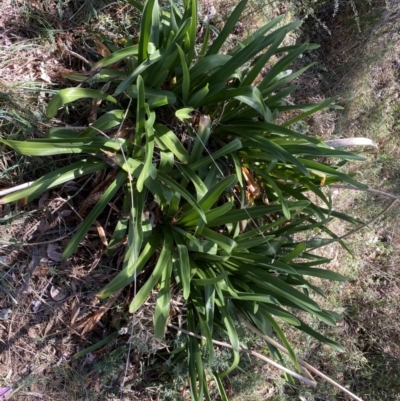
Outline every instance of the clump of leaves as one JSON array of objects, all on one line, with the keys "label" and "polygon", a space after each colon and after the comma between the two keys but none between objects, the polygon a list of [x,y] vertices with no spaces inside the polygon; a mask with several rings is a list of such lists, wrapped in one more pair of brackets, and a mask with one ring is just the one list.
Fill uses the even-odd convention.
[{"label": "clump of leaves", "polygon": [[[94,99],[107,105],[97,110],[98,118],[84,130],[73,130],[60,127],[52,127],[45,138],[22,141],[0,140],[21,154],[39,156],[80,153],[84,158],[43,176],[27,188],[3,197],[0,203],[8,203],[23,199],[30,202],[48,189],[102,170],[111,171],[109,185],[72,237],[63,253],[64,260],[73,255],[91,227],[117,194],[124,197],[120,214],[106,252],[111,255],[127,236],[126,252],[122,271],[97,295],[102,300],[131,284],[144,269],[151,269],[151,273],[132,299],[129,310],[132,314],[141,307],[154,288],[158,290],[154,319],[155,336],[163,338],[171,312],[171,288],[179,290],[185,301],[182,328],[205,337],[209,366],[213,366],[215,332],[225,332],[233,348],[233,357],[229,367],[223,371],[212,371],[222,396],[226,398],[220,379],[234,369],[239,363],[240,332],[239,315],[266,334],[277,337],[286,347],[295,366],[299,369],[296,357],[280,326],[282,321],[341,351],[340,345],[316,332],[296,315],[296,310],[308,313],[333,327],[338,317],[336,313],[321,309],[312,297],[312,293],[323,295],[322,290],[310,283],[306,277],[319,277],[331,280],[345,280],[341,275],[318,267],[328,260],[311,254],[307,250],[339,239],[324,226],[335,216],[353,223],[353,218],[332,211],[331,199],[321,187],[341,181],[360,187],[365,187],[338,168],[350,159],[361,160],[359,155],[333,149],[318,139],[294,131],[289,127],[311,114],[332,105],[334,98],[319,104],[288,105],[284,98],[296,90],[296,85],[288,85],[311,66],[293,72],[287,67],[305,51],[315,48],[312,44],[282,46],[286,34],[301,24],[295,21],[279,28],[282,16],[273,20],[227,52],[222,51],[248,0],[242,0],[232,13],[221,32],[211,41],[211,29],[207,25],[202,44],[198,45],[198,13],[196,0],[184,0],[182,8],[171,2],[166,10],[160,8],[157,0],[147,0],[144,5],[128,0],[141,11],[140,35],[135,42],[127,40],[126,45],[97,62],[89,77],[77,74],[69,78],[97,85],[97,89],[80,87],[63,89],[53,96],[47,108],[48,117],[54,117],[60,108],[80,99]],[[186,353],[193,399],[209,399],[202,353],[197,339],[188,335],[183,347],[175,350],[176,354]],[[295,234],[317,228],[330,235],[331,239],[315,239],[301,243],[295,242]],[[262,70],[273,55],[282,55],[265,76],[259,78]],[[280,113],[290,113],[297,110],[296,116],[279,125],[276,121]],[[305,195],[313,192],[326,206],[320,207]],[[270,344],[270,352],[280,359],[279,350]]]}]

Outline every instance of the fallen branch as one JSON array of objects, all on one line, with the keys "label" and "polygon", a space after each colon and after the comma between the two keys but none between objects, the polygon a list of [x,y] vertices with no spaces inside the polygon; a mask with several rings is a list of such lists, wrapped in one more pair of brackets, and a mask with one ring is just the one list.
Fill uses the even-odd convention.
[{"label": "fallen branch", "polygon": [[368,226],[372,224],[377,221],[380,217],[386,213],[391,209],[393,208],[395,204],[399,201],[398,197],[397,199],[394,199],[385,209],[372,219],[351,231],[340,237],[340,239],[344,239],[355,233]]},{"label": "fallen branch", "polygon": [[360,188],[351,186],[343,185],[332,184],[328,186],[330,187],[328,188],[346,189],[351,190],[362,191],[371,193],[387,197],[394,199],[400,199],[400,197],[397,196],[386,192],[374,189],[366,188]]},{"label": "fallen branch", "polygon": [[368,226],[376,221],[383,215],[393,208],[396,203],[400,200],[400,197],[383,191],[373,189],[365,188],[359,188],[350,186],[342,185],[329,185],[330,188],[345,189],[351,190],[362,191],[372,193],[380,196],[384,196],[393,199],[393,201],[380,213],[368,222],[358,227],[346,234],[339,238],[344,239],[365,227]]},{"label": "fallen branch", "polygon": [[[363,400],[330,378],[303,360],[299,358],[297,358],[300,365],[305,368],[312,372],[331,384],[335,387],[349,395],[352,399],[359,401],[363,401]],[[251,325],[248,321],[239,316],[239,320],[251,331],[259,336],[283,352],[289,354],[286,348],[270,337],[266,335],[259,330],[255,327]]]},{"label": "fallen branch", "polygon": [[[239,351],[245,353],[249,354],[269,364],[307,384],[312,386],[316,386],[318,384],[314,381],[310,380],[287,368],[281,365],[259,353],[239,346]],[[188,335],[202,340],[206,340],[206,337],[198,335],[194,333],[168,323],[168,326],[176,330]],[[213,344],[228,348],[233,349],[232,345],[227,343],[215,340],[212,340]]]}]

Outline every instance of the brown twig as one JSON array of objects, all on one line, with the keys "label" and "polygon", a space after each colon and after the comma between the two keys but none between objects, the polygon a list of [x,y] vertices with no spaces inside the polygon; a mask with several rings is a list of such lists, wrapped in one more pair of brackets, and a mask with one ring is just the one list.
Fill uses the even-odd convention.
[{"label": "brown twig", "polygon": [[[241,347],[239,347],[239,351],[245,353],[249,354],[275,367],[280,370],[285,372],[305,383],[312,386],[316,386],[318,384],[314,381],[310,380],[287,368],[266,357],[258,352]],[[167,326],[188,335],[202,340],[206,340],[206,338],[171,324]],[[233,349],[232,345],[227,343],[215,340],[211,340],[215,344],[227,348]]]},{"label": "brown twig", "polygon": [[[364,401],[341,385],[318,370],[314,367],[303,360],[299,358],[297,358],[298,363],[303,367],[307,369],[325,380],[331,384],[335,387],[349,395],[352,399],[359,401]],[[244,319],[239,316],[239,320],[251,331],[259,336],[285,353],[288,354],[287,349],[270,337],[266,335],[259,330]]]},{"label": "brown twig", "polygon": [[352,230],[344,235],[340,237],[340,239],[344,239],[348,237],[362,229],[372,224],[376,221],[383,215],[393,208],[395,204],[399,201],[398,197],[397,199],[395,199],[381,212],[371,220]]},{"label": "brown twig", "polygon": [[374,189],[366,188],[360,188],[344,185],[340,185],[333,184],[329,185],[329,188],[345,189],[359,191],[369,192],[374,194],[383,196],[398,200],[400,197],[397,196],[386,192]]}]

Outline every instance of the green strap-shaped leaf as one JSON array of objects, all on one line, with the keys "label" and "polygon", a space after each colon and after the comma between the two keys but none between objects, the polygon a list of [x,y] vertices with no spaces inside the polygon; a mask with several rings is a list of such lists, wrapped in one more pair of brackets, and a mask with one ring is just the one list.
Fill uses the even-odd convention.
[{"label": "green strap-shaped leaf", "polygon": [[244,86],[251,85],[265,66],[270,58],[278,47],[281,44],[287,33],[287,31],[282,31],[280,35],[278,35],[267,51],[260,57],[241,83],[240,86]]},{"label": "green strap-shaped leaf", "polygon": [[242,132],[242,136],[247,137],[250,144],[252,140],[254,144],[254,148],[263,150],[274,155],[277,159],[281,161],[285,164],[289,162],[298,168],[299,171],[307,177],[310,177],[310,173],[301,161],[301,160],[295,157],[284,149],[284,148],[276,144],[272,141],[266,138],[259,136],[254,136],[245,132]]},{"label": "green strap-shaped leaf", "polygon": [[129,57],[133,57],[138,55],[139,46],[138,45],[134,45],[116,51],[109,55],[103,58],[96,63],[95,64],[93,68],[94,69],[102,68],[116,63],[117,62],[125,58]]},{"label": "green strap-shaped leaf", "polygon": [[239,134],[244,131],[253,134],[253,136],[258,135],[262,136],[267,133],[277,134],[279,136],[297,139],[306,141],[309,143],[313,143],[317,145],[321,142],[319,139],[310,137],[299,133],[293,130],[283,127],[279,125],[270,123],[265,121],[263,122],[257,122],[255,121],[250,124],[246,121],[238,120],[228,125],[224,125],[216,132],[225,131],[234,132]]},{"label": "green strap-shaped leaf", "polygon": [[344,348],[338,343],[322,335],[313,329],[305,323],[303,321],[299,320],[300,322],[300,326],[296,326],[296,328],[310,335],[315,338],[319,341],[330,346],[340,352],[345,352]]},{"label": "green strap-shaped leaf", "polygon": [[190,293],[190,285],[191,271],[188,250],[186,246],[182,244],[177,244],[178,249],[179,263],[179,270],[183,291],[183,295],[184,299],[188,300]]},{"label": "green strap-shaped leaf", "polygon": [[[191,336],[188,336],[188,354],[189,376],[191,393],[194,400],[198,401],[203,400],[204,382],[204,370],[203,366],[202,359],[197,339]],[[193,307],[191,304],[188,306],[187,319],[187,329],[192,332],[198,332],[195,324],[194,317]]]},{"label": "green strap-shaped leaf", "polygon": [[203,42],[201,48],[199,52],[199,58],[203,58],[205,56],[207,49],[209,41],[210,35],[210,25],[211,24],[207,23],[206,28],[204,35]]},{"label": "green strap-shaped leaf", "polygon": [[[266,36],[265,35],[264,41],[266,45],[270,45],[271,44],[275,41],[276,37],[280,35],[282,31],[286,31],[288,32],[297,28],[301,26],[303,22],[301,21],[294,21],[281,27],[275,30],[271,33]],[[259,31],[261,31],[267,27],[268,25],[268,30],[269,30],[273,27],[278,23],[279,23],[278,19],[279,17],[269,22],[266,26],[261,28]]]},{"label": "green strap-shaped leaf", "polygon": [[164,32],[164,36],[167,38],[171,31],[173,32],[177,32],[179,30],[178,23],[180,23],[182,19],[182,16],[179,10],[173,1],[174,0],[170,0],[170,12],[169,14],[164,12],[163,14],[163,18],[164,26],[163,24]]},{"label": "green strap-shaped leaf", "polygon": [[197,201],[200,201],[208,191],[207,188],[204,183],[196,173],[191,170],[189,166],[185,165],[182,165],[177,168],[182,172],[184,176],[187,180],[192,182],[196,190],[197,196]]},{"label": "green strap-shaped leaf", "polygon": [[64,74],[63,76],[68,79],[73,81],[80,82],[86,82],[90,83],[95,81],[96,83],[108,82],[111,80],[121,80],[127,76],[129,72],[116,70],[106,69],[101,69],[99,73],[96,74],[91,77],[87,74]]},{"label": "green strap-shaped leaf", "polygon": [[59,138],[57,139],[65,138],[77,138],[80,134],[79,130],[73,130],[65,128],[59,127],[51,127],[46,133],[46,138]]},{"label": "green strap-shaped leaf", "polygon": [[[228,212],[224,215],[216,218],[208,222],[207,227],[214,227],[219,225],[223,225],[240,221],[252,219],[273,213],[279,212],[281,209],[281,205],[264,205],[260,206],[254,206],[250,208],[246,209],[238,209],[232,210]],[[309,201],[299,201],[297,202],[288,202],[288,206],[289,210],[300,211],[309,205]]]},{"label": "green strap-shaped leaf", "polygon": [[208,189],[207,193],[204,197],[199,203],[205,212],[209,211],[214,204],[219,200],[221,196],[225,191],[229,191],[231,187],[235,185],[237,181],[237,176],[233,174],[219,180],[217,184]]},{"label": "green strap-shaped leaf", "polygon": [[217,253],[218,247],[216,243],[212,241],[200,240],[199,240],[195,238],[195,241],[190,241],[186,243],[186,245],[189,251],[194,252],[203,253],[211,255],[216,255]]},{"label": "green strap-shaped leaf", "polygon": [[143,241],[143,227],[142,218],[145,208],[146,192],[133,191],[133,205],[131,205],[130,214],[128,241],[127,245],[128,249],[125,256],[125,260],[131,265],[135,265],[135,260],[137,259],[141,249]]},{"label": "green strap-shaped leaf", "polygon": [[159,169],[165,173],[167,174],[173,169],[175,165],[175,161],[173,153],[169,151],[165,150],[160,150],[160,160]]},{"label": "green strap-shaped leaf", "polygon": [[336,217],[340,219],[348,222],[352,224],[364,224],[364,222],[363,221],[356,218],[350,216],[346,214],[334,211],[331,211],[331,213],[328,209],[322,208],[320,208],[321,212],[329,214],[334,217]]},{"label": "green strap-shaped leaf", "polygon": [[[282,90],[278,93],[275,95],[267,97],[264,98],[266,105],[270,107],[277,106],[275,105],[281,104],[282,99],[283,99],[288,96],[292,93],[298,88],[297,85],[292,85],[287,88]],[[286,104],[286,102],[283,103]]]},{"label": "green strap-shaped leaf", "polygon": [[261,116],[267,119],[266,114],[266,107],[263,101],[261,93],[256,87],[250,86],[245,86],[238,88],[233,88],[225,89],[213,95],[209,95],[204,98],[200,103],[199,101],[199,106],[209,105],[222,102],[229,101],[234,98],[256,110]]},{"label": "green strap-shaped leaf", "polygon": [[[277,48],[276,54],[278,54],[292,51],[298,49],[298,48],[303,45],[292,45],[288,46],[285,46],[278,49]],[[308,51],[318,49],[322,46],[321,45],[312,43],[308,43],[307,45],[308,45],[306,50]]]},{"label": "green strap-shaped leaf", "polygon": [[288,352],[290,357],[296,368],[300,373],[301,371],[297,357],[294,351],[286,337],[284,333],[273,317],[267,312],[261,309],[261,312],[265,318],[267,318],[269,322],[273,328],[278,337],[280,338]]},{"label": "green strap-shaped leaf", "polygon": [[135,144],[137,147],[135,150],[135,155],[139,155],[141,153],[142,139],[145,129],[146,116],[145,99],[145,94],[144,83],[143,78],[139,75],[137,78],[137,85],[138,93],[136,111],[136,119],[135,140]]},{"label": "green strap-shaped leaf", "polygon": [[[220,68],[210,76],[205,80],[212,85],[222,82],[226,81],[239,69],[246,63],[250,60],[265,47],[263,38],[259,37],[252,42],[250,44],[240,51],[224,64],[223,68]],[[203,85],[207,82],[202,82]]]},{"label": "green strap-shaped leaf", "polygon": [[170,129],[163,125],[159,124],[155,124],[155,138],[157,143],[161,144],[165,148],[172,152],[177,158],[181,163],[187,164],[189,160],[189,155],[187,151],[184,147],[179,139]]},{"label": "green strap-shaped leaf", "polygon": [[256,285],[269,291],[268,294],[272,295],[278,299],[281,303],[285,304],[289,303],[295,307],[306,309],[312,313],[320,312],[321,309],[317,303],[302,293],[286,283],[282,280],[270,274],[263,269],[256,267],[258,262],[250,263],[230,261],[230,264],[225,264],[230,271],[239,275],[243,275],[247,279],[251,281]]},{"label": "green strap-shaped leaf", "polygon": [[214,347],[212,334],[209,328],[204,312],[204,308],[197,307],[200,305],[203,306],[203,300],[199,295],[199,301],[200,299],[199,305],[194,303],[195,309],[197,313],[198,318],[203,336],[206,337],[206,341],[208,354],[208,362],[211,366],[214,360]]},{"label": "green strap-shaped leaf", "polygon": [[125,190],[121,216],[118,220],[117,224],[115,227],[113,234],[106,251],[107,256],[111,256],[115,252],[117,247],[120,245],[124,238],[128,229],[128,219],[126,215],[131,209],[130,185],[128,182],[125,186]]},{"label": "green strap-shaped leaf", "polygon": [[307,156],[312,156],[313,158],[326,157],[338,158],[352,160],[358,160],[362,161],[366,159],[358,154],[340,150],[336,149],[327,148],[322,145],[323,144],[316,146],[308,144],[301,144],[303,143],[295,144],[300,141],[294,141],[293,144],[286,140],[287,141],[274,140],[275,143],[280,144],[288,151],[293,154],[301,154]]},{"label": "green strap-shaped leaf", "polygon": [[117,151],[125,148],[126,141],[122,138],[117,138],[110,140],[104,137],[97,137],[95,138],[44,138],[30,139],[23,141],[5,140],[0,138],[0,143],[3,143],[9,146],[22,155],[33,156],[44,156],[64,154],[93,153],[101,153],[102,150]]},{"label": "green strap-shaped leaf", "polygon": [[189,202],[189,203],[198,213],[203,222],[206,223],[206,217],[204,212],[197,202],[188,191],[174,180],[172,179],[167,175],[158,170],[158,179],[162,181],[169,186],[181,196]]},{"label": "green strap-shaped leaf", "polygon": [[[206,212],[206,217],[208,222],[209,221],[216,219],[215,218],[223,216],[226,213],[231,210],[234,204],[233,202],[226,202],[221,206],[217,207]],[[198,225],[198,216],[196,215],[193,220],[184,223],[183,226],[189,228],[190,227],[196,228]]]},{"label": "green strap-shaped leaf", "polygon": [[262,309],[277,317],[284,322],[288,323],[294,326],[300,326],[301,324],[299,320],[293,315],[277,305],[265,304],[260,304],[260,309]]},{"label": "green strap-shaped leaf", "polygon": [[89,214],[82,223],[68,244],[64,251],[62,255],[63,260],[68,259],[76,250],[79,245],[82,241],[87,232],[96,219],[108,204],[119,189],[125,182],[127,177],[127,173],[121,169],[117,174],[116,178],[109,186],[95,206],[94,206]]},{"label": "green strap-shaped leaf", "polygon": [[121,124],[125,116],[125,110],[114,110],[104,114],[100,117],[89,127],[83,131],[79,134],[79,138],[92,137],[97,135],[102,134],[106,131],[117,126]]},{"label": "green strap-shaped leaf", "polygon": [[182,72],[182,79],[183,77],[182,86],[182,99],[184,104],[186,104],[188,100],[189,96],[190,84],[190,78],[188,66],[183,51],[179,45],[175,45],[177,46],[181,62]]},{"label": "green strap-shaped leaf", "polygon": [[253,247],[267,243],[269,241],[275,237],[275,236],[270,235],[269,237],[268,235],[262,236],[261,233],[257,233],[260,235],[258,235],[254,238],[249,239],[241,241],[242,242],[237,242],[237,246],[235,249],[235,251],[251,250]]},{"label": "green strap-shaped leaf", "polygon": [[211,285],[219,283],[219,282],[224,280],[229,274],[228,272],[224,272],[217,276],[209,278],[199,279],[194,279],[192,280],[193,284],[201,286],[211,286]]},{"label": "green strap-shaped leaf", "polygon": [[153,180],[156,179],[157,174],[157,170],[153,164],[154,142],[154,130],[153,126],[156,117],[155,112],[151,112],[146,104],[148,118],[145,122],[145,136],[146,140],[145,151],[145,159],[143,168],[137,181],[136,187],[139,192],[142,192],[145,181],[149,178]]},{"label": "green strap-shaped leaf", "polygon": [[50,118],[54,117],[57,113],[59,108],[67,104],[77,100],[85,98],[106,100],[107,101],[117,104],[117,100],[113,97],[101,91],[93,89],[79,88],[68,88],[60,90],[56,95],[54,95],[51,99],[47,107],[46,112],[46,117]]},{"label": "green strap-shaped leaf", "polygon": [[206,314],[206,321],[209,327],[209,331],[213,334],[214,315],[215,307],[215,289],[214,285],[206,285],[204,288],[204,298]]},{"label": "green strap-shaped leaf", "polygon": [[276,184],[274,179],[270,178],[269,176],[258,169],[253,169],[260,175],[267,185],[271,187],[275,192],[282,206],[282,210],[284,215],[287,219],[291,219],[291,214],[287,206],[287,202],[279,188]]},{"label": "green strap-shaped leaf", "polygon": [[285,223],[289,220],[285,218],[281,218],[269,224],[257,227],[258,228],[251,229],[244,233],[239,235],[234,239],[239,243],[253,237],[260,235],[266,231],[270,229]]},{"label": "green strap-shaped leaf", "polygon": [[258,86],[261,92],[268,87],[276,76],[282,72],[296,59],[306,50],[308,45],[304,44],[297,49],[291,52],[277,62],[271,69],[263,79],[259,86]]},{"label": "green strap-shaped leaf", "polygon": [[287,263],[298,257],[306,250],[306,246],[304,243],[300,243],[289,253],[280,259],[280,261]]},{"label": "green strap-shaped leaf", "polygon": [[279,88],[289,83],[301,75],[315,64],[316,63],[311,63],[311,64],[298,70],[298,71],[292,73],[279,80],[275,83],[273,83],[265,89],[260,89],[260,84],[262,88],[262,81],[258,86],[262,93],[264,98],[268,96],[274,92]]},{"label": "green strap-shaped leaf", "polygon": [[189,107],[187,108],[182,108],[178,110],[176,110],[175,114],[178,119],[183,122],[188,119],[190,119],[193,117],[189,114],[193,112],[193,108]]},{"label": "green strap-shaped leaf", "polygon": [[120,332],[116,331],[114,332],[103,339],[97,342],[91,346],[84,349],[84,350],[80,351],[73,355],[73,358],[76,359],[80,358],[108,344],[119,336],[119,333]]},{"label": "green strap-shaped leaf", "polygon": [[214,162],[219,158],[223,156],[227,155],[242,148],[242,144],[240,140],[239,139],[235,139],[226,145],[225,145],[221,148],[213,153],[212,155],[205,157],[202,159],[192,163],[190,165],[193,171],[197,171],[203,167],[207,166]]},{"label": "green strap-shaped leaf", "polygon": [[152,12],[152,18],[150,34],[150,43],[151,43],[157,48],[159,47],[160,27],[160,8],[157,0],[155,0]]},{"label": "green strap-shaped leaf", "polygon": [[353,185],[358,188],[364,189],[368,189],[368,186],[357,181],[353,179],[347,174],[341,173],[331,167],[323,165],[323,164],[308,160],[304,159],[299,159],[300,162],[306,167],[313,170],[318,171],[324,174],[334,177],[340,181],[349,183],[349,184]]},{"label": "green strap-shaped leaf", "polygon": [[199,234],[209,240],[214,242],[218,244],[219,248],[230,254],[235,247],[236,246],[236,242],[224,235],[216,232],[205,227],[204,226]]},{"label": "green strap-shaped leaf", "polygon": [[224,44],[229,35],[233,30],[237,23],[241,15],[247,4],[248,0],[242,0],[236,7],[226,22],[221,32],[213,42],[206,54],[206,56],[217,54],[221,48]]},{"label": "green strap-shaped leaf", "polygon": [[[204,197],[199,201],[199,205],[204,212],[208,212],[211,208],[220,198],[221,194],[237,182],[237,178],[234,174],[219,180],[217,184],[209,189]],[[187,212],[183,212],[177,222],[179,224],[186,224],[193,221],[193,220],[198,219],[199,215],[195,210],[191,210]]]},{"label": "green strap-shaped leaf", "polygon": [[159,291],[158,293],[154,315],[154,333],[155,337],[160,339],[164,337],[170,310],[170,283],[172,271],[172,257],[170,257],[167,263],[164,267],[162,271]]},{"label": "green strap-shaped leaf", "polygon": [[260,293],[256,293],[250,292],[249,293],[245,292],[236,292],[234,297],[232,298],[242,301],[250,301],[268,303],[273,304],[274,302],[274,298],[270,295]]},{"label": "green strap-shaped leaf", "polygon": [[85,159],[46,174],[32,183],[29,187],[7,195],[0,199],[0,204],[5,204],[17,201],[17,200],[26,198],[26,201],[29,202],[40,196],[43,192],[69,181],[74,180],[86,175],[91,174],[109,167],[107,163],[103,161],[94,159],[87,160]]},{"label": "green strap-shaped leaf", "polygon": [[347,278],[344,276],[335,272],[325,269],[314,268],[300,265],[293,264],[295,265],[292,265],[299,274],[306,275],[314,277],[318,277],[334,281],[347,281]]},{"label": "green strap-shaped leaf", "polygon": [[284,127],[288,127],[293,124],[304,119],[320,110],[321,110],[330,106],[338,97],[337,96],[328,99],[325,101],[308,110],[296,117],[290,120],[283,123],[282,126]]},{"label": "green strap-shaped leaf", "polygon": [[[227,55],[219,54],[207,56],[200,60],[191,67],[190,72],[191,81],[195,83],[197,78],[203,77],[207,81],[207,73],[212,70],[222,66],[226,64],[232,57]],[[207,82],[204,82],[203,86],[207,84]]]},{"label": "green strap-shaped leaf", "polygon": [[[278,278],[258,269],[256,271],[252,268],[248,277],[259,286],[264,288],[270,291],[272,295],[276,297],[280,302],[294,307],[301,308],[310,312],[311,313],[316,314],[322,310],[317,303],[302,293]],[[268,282],[264,281],[260,282],[260,280],[269,280]]]},{"label": "green strap-shaped leaf", "polygon": [[[175,104],[177,99],[175,94],[173,92],[164,90],[157,89],[146,87],[144,87],[144,96],[149,104],[152,99],[167,98],[168,102],[168,104]],[[126,94],[133,99],[137,99],[139,95],[138,90],[138,86],[136,85],[130,85],[126,90]]]},{"label": "green strap-shaped leaf", "polygon": [[141,2],[134,0],[126,0],[127,2],[133,6],[139,11],[142,13],[144,8],[143,2],[142,4]]},{"label": "green strap-shaped leaf", "polygon": [[152,54],[143,62],[127,77],[122,81],[116,89],[115,91],[115,95],[118,95],[122,93],[135,81],[137,77],[145,71],[149,67],[157,62],[161,59],[161,55],[159,51],[156,51]]},{"label": "green strap-shaped leaf", "polygon": [[199,126],[197,131],[195,135],[196,135],[191,153],[189,159],[189,163],[193,163],[200,158],[204,151],[208,142],[211,132],[211,123],[212,125],[211,118],[207,115],[201,115],[199,122]]},{"label": "green strap-shaped leaf", "polygon": [[[249,42],[255,39],[260,36],[263,36],[270,30],[280,23],[285,16],[284,14],[281,15],[273,19],[263,26],[256,31],[252,34],[250,36],[247,41]],[[284,30],[290,30],[290,28],[284,27],[282,28],[287,28]]]},{"label": "green strap-shaped leaf", "polygon": [[235,325],[229,313],[224,300],[223,297],[218,296],[215,300],[216,305],[218,309],[221,314],[222,320],[227,332],[233,351],[233,360],[231,366],[223,372],[219,374],[221,378],[228,374],[238,366],[240,360],[239,349],[240,345],[238,335],[236,330]]},{"label": "green strap-shaped leaf", "polygon": [[281,273],[296,274],[296,270],[290,265],[281,261],[282,260],[273,259],[275,260],[269,261],[267,257],[264,261],[257,262],[257,266],[259,267],[266,268],[269,270],[273,270],[277,272],[277,273]]},{"label": "green strap-shaped leaf", "polygon": [[138,310],[145,301],[152,290],[159,280],[162,274],[164,269],[173,269],[170,266],[172,262],[172,252],[173,238],[171,234],[167,232],[164,232],[164,244],[156,265],[153,270],[150,276],[137,293],[130,305],[129,310],[131,314]]},{"label": "green strap-shaped leaf", "polygon": [[187,104],[188,106],[196,108],[199,107],[199,103],[206,97],[209,92],[209,85],[207,84],[202,88],[200,89],[192,95],[191,96],[188,101]]},{"label": "green strap-shaped leaf", "polygon": [[153,11],[155,0],[146,0],[141,17],[140,30],[139,44],[138,53],[138,60],[139,64],[143,62],[147,57],[148,53],[147,54],[148,47],[150,40],[150,34],[152,27],[152,21]]},{"label": "green strap-shaped leaf", "polygon": [[98,293],[97,292],[96,296],[101,299],[105,299],[109,297],[119,290],[125,287],[130,284],[134,281],[136,277],[156,251],[160,243],[161,237],[156,235],[153,235],[140,254],[137,259],[133,260],[127,256],[124,265],[124,269],[109,283]]},{"label": "green strap-shaped leaf", "polygon": [[[172,35],[170,42],[163,47],[167,50],[162,53],[162,62],[159,63],[151,68],[149,72],[147,82],[148,86],[158,88],[153,83],[161,84],[174,68],[174,67],[180,63],[177,63],[178,52],[175,44],[181,44],[185,38],[189,29],[190,29],[191,25],[192,18],[188,18],[181,24],[177,33]],[[160,77],[165,77],[162,81]],[[150,58],[154,57],[152,55]]]},{"label": "green strap-shaped leaf", "polygon": [[197,0],[190,0],[190,6],[187,13],[191,18],[191,25],[188,31],[187,39],[185,42],[185,49],[187,56],[187,65],[190,66],[192,62],[193,58],[195,54],[196,41],[197,37],[198,11],[198,7]]}]

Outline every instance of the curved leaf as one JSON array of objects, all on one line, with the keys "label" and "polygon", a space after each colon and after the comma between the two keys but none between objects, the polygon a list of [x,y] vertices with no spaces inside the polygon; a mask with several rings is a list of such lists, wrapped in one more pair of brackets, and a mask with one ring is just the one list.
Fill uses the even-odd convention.
[{"label": "curved leaf", "polygon": [[124,269],[109,283],[98,293],[97,292],[96,296],[101,299],[105,299],[109,297],[119,290],[123,288],[132,283],[135,279],[137,275],[144,267],[148,261],[153,255],[156,251],[160,243],[161,236],[153,235],[140,254],[136,260],[127,259],[125,265]]},{"label": "curved leaf", "polygon": [[165,333],[166,328],[170,310],[170,282],[172,270],[172,258],[170,257],[166,265],[163,269],[161,276],[160,286],[157,298],[155,310],[154,315],[154,334],[156,338],[163,338]]},{"label": "curved leaf", "polygon": [[113,197],[119,189],[125,182],[127,177],[127,173],[121,169],[117,174],[116,178],[110,185],[88,215],[75,233],[62,254],[62,259],[65,260],[69,258],[74,253],[86,234],[89,229],[99,215],[108,204]]},{"label": "curved leaf", "polygon": [[130,313],[133,313],[139,309],[141,305],[145,302],[148,296],[155,286],[159,280],[165,268],[166,269],[171,269],[170,265],[172,262],[172,247],[173,243],[172,236],[166,233],[164,233],[164,242],[162,250],[158,259],[157,263],[152,272],[150,276],[143,285],[137,293],[130,305],[129,309]]},{"label": "curved leaf", "polygon": [[116,51],[98,61],[94,66],[93,68],[96,69],[105,67],[114,64],[123,59],[129,57],[137,56],[138,54],[139,47],[138,45],[134,45]]},{"label": "curved leaf", "polygon": [[0,204],[5,204],[14,202],[20,199],[25,199],[29,202],[40,196],[44,192],[52,188],[64,183],[101,170],[108,168],[109,166],[106,162],[94,159],[87,160],[85,159],[66,166],[46,174],[34,182],[26,188],[7,195],[0,199]]},{"label": "curved leaf", "polygon": [[57,114],[59,108],[66,104],[70,103],[79,99],[89,98],[92,99],[99,99],[108,101],[117,104],[117,100],[113,97],[101,91],[93,89],[79,88],[68,88],[60,90],[56,95],[54,95],[51,99],[47,107],[46,111],[46,115],[49,119],[53,117]]}]

